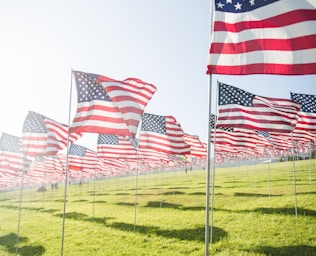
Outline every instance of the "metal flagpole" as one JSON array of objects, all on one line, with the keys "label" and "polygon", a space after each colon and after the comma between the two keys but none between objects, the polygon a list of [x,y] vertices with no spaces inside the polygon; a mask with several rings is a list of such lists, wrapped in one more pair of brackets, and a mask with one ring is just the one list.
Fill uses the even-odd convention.
[{"label": "metal flagpole", "polygon": [[[212,178],[212,195],[211,212],[211,216],[210,235],[210,246],[212,246],[213,236],[213,221],[214,205],[215,187],[215,175],[216,157],[216,152],[215,148],[216,144],[216,119],[215,117],[214,124],[214,141],[213,145],[214,145],[213,153]],[[215,110],[215,114],[217,111],[217,101],[216,99]],[[216,89],[215,95],[217,95],[217,91]],[[217,87],[215,88],[218,88],[218,80],[217,83]],[[211,134],[210,130],[209,133],[210,134]],[[210,141],[211,143],[211,140]]]},{"label": "metal flagpole", "polygon": [[[206,206],[205,227],[205,256],[209,256],[209,243],[210,239],[209,233],[210,235],[209,222],[209,215],[210,195],[209,197],[210,189],[210,171],[211,151],[211,113],[212,113],[211,109],[212,83],[212,76],[210,73],[209,78],[209,102],[208,123],[208,140],[207,144],[208,146],[207,159],[207,163],[206,184]],[[215,2],[211,0],[210,3],[210,14],[211,32],[213,29],[213,11],[215,10],[213,7],[214,3]],[[215,152],[215,148],[214,146],[214,150]]]},{"label": "metal flagpole", "polygon": [[209,91],[209,103],[208,124],[208,146],[207,163],[206,184],[206,205],[205,234],[205,256],[209,256],[209,243],[210,239],[209,238],[210,236],[209,217],[210,193],[210,182],[211,170],[210,171],[211,154],[211,110],[212,82],[212,77],[210,74],[209,78],[210,82]]},{"label": "metal flagpole", "polygon": [[296,189],[296,176],[295,165],[294,152],[294,148],[293,133],[292,134],[292,156],[293,172],[294,188],[294,195],[295,211],[295,215],[297,218],[297,204]]},{"label": "metal flagpole", "polygon": [[[134,198],[135,196],[134,203],[134,232],[136,232],[136,217],[137,201],[138,183],[138,175],[139,157],[139,149],[140,133],[141,133],[139,130],[139,134],[138,141],[135,141],[132,137],[131,141],[137,142],[136,147],[137,156],[136,167],[136,174],[135,189],[135,193]],[[138,130],[139,129],[141,121],[142,121],[142,115],[139,122]],[[134,146],[134,143],[133,144]]]},{"label": "metal flagpole", "polygon": [[65,223],[66,205],[67,186],[68,182],[68,174],[69,170],[68,161],[69,141],[69,132],[70,122],[72,95],[72,85],[73,81],[72,76],[73,78],[73,71],[71,68],[71,75],[70,92],[69,107],[68,126],[67,146],[66,163],[65,177],[64,192],[64,202],[63,209],[62,228],[62,235],[61,252],[61,256],[65,255],[64,254],[64,237]]}]

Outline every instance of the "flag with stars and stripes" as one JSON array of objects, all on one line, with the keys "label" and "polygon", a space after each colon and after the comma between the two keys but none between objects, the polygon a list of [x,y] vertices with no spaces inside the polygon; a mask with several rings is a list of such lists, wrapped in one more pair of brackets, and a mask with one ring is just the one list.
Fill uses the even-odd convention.
[{"label": "flag with stars and stripes", "polygon": [[260,74],[302,75],[307,74],[316,74],[316,1],[310,0],[213,0],[213,15],[211,31],[211,39],[209,53],[209,58],[207,68],[207,74],[228,74],[237,75]]},{"label": "flag with stars and stripes", "polygon": [[68,158],[69,164],[68,162],[69,168],[69,169],[74,170],[94,169],[98,169],[102,164],[101,163],[97,158],[97,156],[96,152],[83,146],[76,144],[72,144],[69,149]]},{"label": "flag with stars and stripes", "polygon": [[32,161],[31,159],[24,155],[21,146],[21,138],[10,134],[4,133],[2,133],[2,135],[0,139],[0,169],[6,169],[18,171],[23,171],[27,170],[30,165]]},{"label": "flag with stars and stripes", "polygon": [[146,106],[156,90],[155,86],[144,82],[139,79],[129,78],[122,81],[115,80],[107,77],[95,74],[74,71],[77,90],[77,101],[78,99],[77,111],[70,128],[71,131],[87,132],[96,133],[135,137],[138,127],[139,122]]},{"label": "flag with stars and stripes", "polygon": [[[67,146],[68,136],[68,126],[64,124],[60,123],[41,114],[31,111],[29,111],[25,119],[23,127],[22,136],[22,147],[25,154],[32,157],[37,156],[54,155],[60,150],[61,150]],[[78,132],[73,132],[69,134],[69,143],[72,143],[82,137],[82,134]]]},{"label": "flag with stars and stripes", "polygon": [[203,143],[203,142],[200,141],[199,136],[195,135],[191,135],[186,133],[184,135],[184,142],[190,146],[190,155],[198,157],[205,158],[207,157],[207,150]]},{"label": "flag with stars and stripes", "polygon": [[301,109],[300,109],[298,121],[296,127],[297,130],[304,130],[309,131],[313,133],[316,133],[316,95],[310,95],[306,94],[294,93],[291,92],[291,99],[301,104]]},{"label": "flag with stars and stripes", "polygon": [[163,152],[169,154],[177,154],[179,155],[190,154],[190,145],[186,144],[183,137],[184,133],[181,126],[173,116],[164,116],[145,113],[142,116],[142,122],[140,135],[139,142],[139,147],[141,151],[143,147],[144,148],[151,149],[159,152]]},{"label": "flag with stars and stripes", "polygon": [[235,87],[223,83],[219,83],[218,98],[218,112],[217,127],[234,127],[273,132],[284,133],[293,131],[296,125],[300,108],[300,104],[292,100],[279,98],[271,98],[259,96]]},{"label": "flag with stars and stripes", "polygon": [[136,159],[137,157],[137,153],[136,149],[133,145],[129,137],[113,135],[114,134],[99,134],[98,136],[97,149],[98,158],[121,158]]}]

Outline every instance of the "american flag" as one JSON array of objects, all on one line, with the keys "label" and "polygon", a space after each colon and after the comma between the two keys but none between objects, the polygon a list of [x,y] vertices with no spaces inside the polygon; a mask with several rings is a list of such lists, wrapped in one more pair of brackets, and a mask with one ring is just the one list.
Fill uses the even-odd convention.
[{"label": "american flag", "polygon": [[296,127],[297,130],[304,130],[309,131],[313,133],[316,133],[316,95],[301,94],[297,93],[292,93],[291,91],[291,99],[301,104],[301,109],[300,109],[298,121]]},{"label": "american flag", "polygon": [[28,155],[33,157],[37,156],[44,155],[46,154],[47,142],[47,128],[44,124],[45,116],[42,115],[32,111],[29,111],[28,114],[25,119],[23,127],[22,136],[22,145],[24,153]]},{"label": "american flag", "polygon": [[194,156],[205,158],[207,157],[207,151],[206,147],[204,147],[203,143],[200,141],[199,136],[195,135],[191,135],[186,133],[184,133],[184,142],[190,146],[190,154]]},{"label": "american flag", "polygon": [[16,136],[5,133],[2,133],[2,135],[0,139],[0,166],[5,169],[9,169],[19,171],[23,171],[27,170],[30,165],[32,161],[33,160],[29,158],[25,155],[24,155],[22,150],[21,149],[21,138]]},{"label": "american flag", "polygon": [[69,139],[68,136],[68,126],[64,124],[58,122],[54,120],[49,118],[45,118],[44,121],[44,125],[46,126],[47,130],[47,142],[46,155],[54,155],[60,150],[64,149],[67,145],[68,138],[70,144],[76,141],[81,138],[83,134],[79,132],[79,133],[75,132],[69,133]]},{"label": "american flag", "polygon": [[137,157],[137,152],[130,139],[126,136],[119,136],[111,134],[99,134],[98,137],[97,148],[97,152],[98,158],[121,158],[136,159]]},{"label": "american flag", "polygon": [[211,41],[209,53],[209,59],[207,67],[207,74],[233,74],[237,75],[258,74],[282,74],[287,75],[316,74],[316,28],[315,24],[316,16],[316,2],[313,0],[246,0],[213,0],[213,22],[211,32]]},{"label": "american flag", "polygon": [[96,81],[102,85],[105,91],[110,98],[112,102],[116,103],[129,130],[133,138],[136,135],[141,116],[144,112],[145,108],[157,89],[154,85],[146,83],[139,79],[135,78],[128,78],[122,81],[118,81],[104,76],[99,76]]},{"label": "american flag", "polygon": [[279,98],[271,98],[258,96],[243,90],[232,86],[221,83],[219,83],[218,105],[218,114],[217,127],[233,127],[274,132],[285,133],[293,131],[296,125],[300,104],[292,100]]},{"label": "american flag", "polygon": [[218,144],[229,145],[235,147],[245,147],[254,148],[258,143],[258,137],[256,132],[252,130],[248,129],[240,128],[228,127],[219,127],[217,124],[217,117],[213,114],[212,113],[210,118],[211,136],[211,142],[217,145]]},{"label": "american flag", "polygon": [[184,142],[183,137],[184,133],[181,126],[173,116],[164,116],[145,113],[142,116],[142,122],[139,143],[139,149],[145,148],[154,150],[162,152],[169,154],[177,154],[179,155],[190,154],[190,146]]},{"label": "american flag", "polygon": [[136,79],[129,79],[126,81],[119,81],[95,74],[74,71],[77,89],[77,101],[78,99],[77,111],[70,129],[72,131],[97,133],[106,134],[111,134],[135,137],[140,119],[145,107],[156,89],[153,85],[148,84]]},{"label": "american flag", "polygon": [[[22,142],[23,150],[27,155],[35,157],[36,156],[54,155],[60,150],[66,147],[68,138],[68,126],[61,123],[55,121],[45,116],[35,112],[29,111],[25,119],[22,134]],[[69,139],[70,143],[71,143],[82,137],[81,133],[74,132],[69,134]]]},{"label": "american flag", "polygon": [[82,169],[92,169],[97,168],[98,161],[96,152],[83,146],[76,144],[71,144],[69,150],[68,157],[69,165],[69,169],[81,170]]}]

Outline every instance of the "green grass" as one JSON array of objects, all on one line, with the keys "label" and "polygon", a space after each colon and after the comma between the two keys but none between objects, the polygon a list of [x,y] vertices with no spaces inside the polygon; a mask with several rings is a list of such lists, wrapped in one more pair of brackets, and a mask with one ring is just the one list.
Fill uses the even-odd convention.
[{"label": "green grass", "polygon": [[[135,193],[136,181],[135,177],[124,177],[85,183],[80,187],[74,184],[67,187],[66,219],[65,217],[63,252],[65,256],[76,255],[109,255],[113,256],[132,255],[171,256],[184,255],[201,256],[205,254],[206,182],[206,170],[187,172],[182,171],[141,175],[138,176],[138,186],[135,208]],[[229,168],[216,168],[214,206],[213,216],[210,209],[210,223],[213,223],[212,243],[209,249],[209,255],[236,255],[269,256],[292,255],[307,256],[316,255],[316,207],[315,160],[295,162],[296,187],[294,186],[293,162]],[[62,225],[64,188],[60,185],[58,190],[51,191],[48,184],[46,192],[36,192],[36,188],[23,190],[22,205],[20,213],[20,225],[18,225],[20,200],[18,191],[0,192],[0,255],[16,255],[16,246],[17,235],[19,231],[18,255],[28,256],[41,255],[50,256],[61,255],[62,237]],[[297,203],[297,217],[295,213],[295,199]],[[210,195],[210,206],[212,201],[212,195]],[[293,195],[296,188],[296,197]]]}]

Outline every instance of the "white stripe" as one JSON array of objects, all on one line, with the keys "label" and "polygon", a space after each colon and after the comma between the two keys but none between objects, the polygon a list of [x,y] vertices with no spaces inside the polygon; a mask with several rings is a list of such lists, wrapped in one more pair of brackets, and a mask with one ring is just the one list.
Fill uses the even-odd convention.
[{"label": "white stripe", "polygon": [[316,21],[307,21],[305,22],[296,23],[285,27],[275,28],[253,28],[245,30],[239,32],[219,31],[214,31],[212,34],[212,43],[234,43],[245,42],[250,40],[261,39],[287,39],[299,37],[316,34]]},{"label": "white stripe", "polygon": [[228,66],[236,66],[254,64],[260,63],[273,64],[297,64],[316,63],[316,48],[314,49],[303,50],[297,51],[259,51],[251,52],[240,54],[209,54],[209,65]]}]

